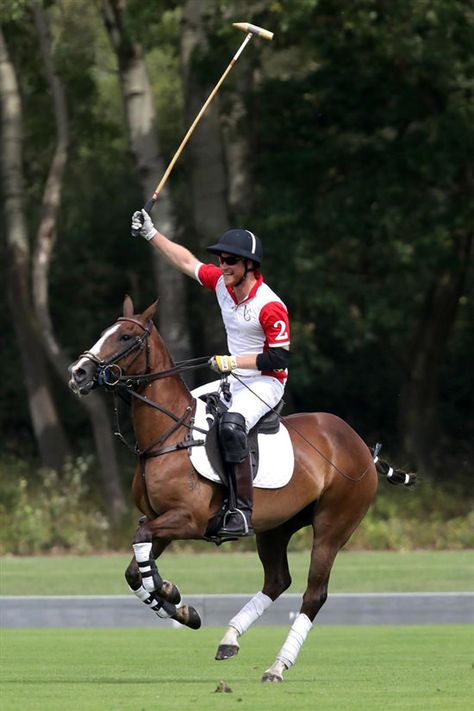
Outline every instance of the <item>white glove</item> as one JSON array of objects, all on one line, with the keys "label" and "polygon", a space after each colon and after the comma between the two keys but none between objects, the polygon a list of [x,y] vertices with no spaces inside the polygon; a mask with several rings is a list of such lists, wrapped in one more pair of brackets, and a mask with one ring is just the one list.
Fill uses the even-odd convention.
[{"label": "white glove", "polygon": [[143,209],[140,211],[135,211],[132,216],[131,229],[132,236],[140,236],[144,238],[148,241],[152,239],[156,232],[156,229],[149,214]]},{"label": "white glove", "polygon": [[208,362],[212,369],[220,373],[228,373],[237,367],[237,360],[236,356],[230,355],[216,355],[211,358]]}]

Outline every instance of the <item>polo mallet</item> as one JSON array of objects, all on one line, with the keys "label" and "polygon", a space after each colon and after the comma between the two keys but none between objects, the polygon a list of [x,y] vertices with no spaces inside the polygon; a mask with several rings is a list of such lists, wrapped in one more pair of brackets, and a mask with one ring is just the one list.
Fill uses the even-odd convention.
[{"label": "polo mallet", "polygon": [[233,23],[233,26],[248,33],[224,72],[200,110],[183,139],[155,190],[151,198],[146,204],[144,208],[150,214],[164,186],[174,166],[200,120],[217,93],[220,87],[235,64],[246,46],[252,38],[256,35],[271,41],[273,38],[273,33],[263,28],[246,22],[240,23]]}]

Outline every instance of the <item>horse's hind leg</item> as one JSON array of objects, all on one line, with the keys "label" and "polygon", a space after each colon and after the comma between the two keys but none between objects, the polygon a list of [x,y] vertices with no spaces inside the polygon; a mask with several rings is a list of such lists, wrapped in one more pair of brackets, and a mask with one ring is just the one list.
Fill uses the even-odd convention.
[{"label": "horse's hind leg", "polygon": [[265,579],[262,591],[255,594],[247,604],[230,620],[226,633],[220,643],[216,655],[215,660],[226,660],[236,655],[239,650],[238,637],[245,633],[249,628],[264,612],[291,584],[291,578],[288,565],[287,554],[288,541],[293,533],[300,525],[292,522],[270,532],[257,534],[257,548],[259,556],[264,568]]}]

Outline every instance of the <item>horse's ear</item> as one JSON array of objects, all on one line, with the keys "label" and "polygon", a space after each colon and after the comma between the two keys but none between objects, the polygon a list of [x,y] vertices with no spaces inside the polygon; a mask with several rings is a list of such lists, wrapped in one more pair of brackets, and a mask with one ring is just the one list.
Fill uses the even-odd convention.
[{"label": "horse's ear", "polygon": [[152,320],[157,308],[159,302],[159,298],[154,302],[144,311],[142,315],[142,319],[145,323],[151,320]]},{"label": "horse's ear", "polygon": [[133,315],[134,311],[134,307],[133,302],[130,296],[127,294],[124,299],[123,304],[123,316],[126,317],[130,317]]}]

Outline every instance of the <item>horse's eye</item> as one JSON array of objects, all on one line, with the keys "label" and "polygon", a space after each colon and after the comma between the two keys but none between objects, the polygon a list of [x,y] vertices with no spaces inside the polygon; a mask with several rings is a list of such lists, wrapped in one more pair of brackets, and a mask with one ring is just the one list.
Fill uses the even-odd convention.
[{"label": "horse's eye", "polygon": [[131,336],[128,334],[123,334],[120,340],[122,341],[126,341],[130,340]]}]

